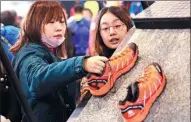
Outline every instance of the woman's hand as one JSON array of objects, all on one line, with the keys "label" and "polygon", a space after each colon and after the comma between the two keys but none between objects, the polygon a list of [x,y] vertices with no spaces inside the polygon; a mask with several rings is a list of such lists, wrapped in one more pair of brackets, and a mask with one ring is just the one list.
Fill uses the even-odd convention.
[{"label": "woman's hand", "polygon": [[108,58],[101,56],[94,56],[84,59],[84,67],[85,71],[90,72],[88,73],[102,74],[105,67],[105,62],[108,61]]}]

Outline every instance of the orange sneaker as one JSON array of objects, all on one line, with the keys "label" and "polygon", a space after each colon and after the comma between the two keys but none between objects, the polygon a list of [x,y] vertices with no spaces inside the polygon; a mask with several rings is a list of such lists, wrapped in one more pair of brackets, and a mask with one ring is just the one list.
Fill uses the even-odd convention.
[{"label": "orange sneaker", "polygon": [[145,68],[143,76],[139,78],[139,80],[128,87],[128,92],[127,96],[123,101],[119,101],[119,109],[121,109],[121,112],[126,122],[142,122],[146,117],[150,109],[150,108],[159,95],[161,94],[164,89],[166,82],[165,76],[164,73],[158,63],[152,63]]},{"label": "orange sneaker", "polygon": [[82,93],[83,95],[85,91],[88,90],[89,90],[92,95],[97,96],[103,96],[107,93],[109,92],[109,91],[113,86],[117,78],[128,71],[134,66],[138,56],[138,48],[136,44],[134,43],[129,43],[127,47],[120,53],[116,55],[111,57],[107,63],[106,61],[106,67],[104,73],[100,76],[92,75],[88,77],[81,82],[82,88],[81,94]]}]

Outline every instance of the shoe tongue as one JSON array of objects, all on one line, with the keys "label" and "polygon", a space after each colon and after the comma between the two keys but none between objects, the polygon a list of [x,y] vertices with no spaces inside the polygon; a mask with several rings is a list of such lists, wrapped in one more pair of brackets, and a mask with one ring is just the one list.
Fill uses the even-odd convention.
[{"label": "shoe tongue", "polygon": [[138,82],[135,82],[133,83],[127,88],[128,90],[127,100],[131,102],[135,102],[138,98],[139,94],[139,91]]},{"label": "shoe tongue", "polygon": [[121,105],[125,105],[126,101],[132,102],[136,102],[138,98],[139,94],[139,90],[138,83],[140,82],[135,82],[133,83],[127,87],[128,93],[126,97],[123,101],[119,101],[120,106]]}]

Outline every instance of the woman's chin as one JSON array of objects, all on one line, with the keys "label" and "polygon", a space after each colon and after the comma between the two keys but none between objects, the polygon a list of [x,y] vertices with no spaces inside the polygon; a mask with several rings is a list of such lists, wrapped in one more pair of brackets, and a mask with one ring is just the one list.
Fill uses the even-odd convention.
[{"label": "woman's chin", "polygon": [[115,44],[113,44],[109,47],[112,49],[116,49],[119,45],[119,43]]}]

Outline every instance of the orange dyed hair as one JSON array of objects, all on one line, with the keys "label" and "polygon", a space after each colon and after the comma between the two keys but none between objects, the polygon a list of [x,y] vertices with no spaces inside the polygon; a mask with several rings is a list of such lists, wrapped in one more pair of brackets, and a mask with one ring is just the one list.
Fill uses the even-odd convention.
[{"label": "orange dyed hair", "polygon": [[[27,14],[23,20],[21,24],[21,31],[19,40],[16,43],[16,44],[11,47],[10,51],[13,53],[14,53],[18,52],[21,47],[26,43],[33,42],[31,43],[36,43],[42,45],[41,36],[41,31],[44,27],[44,25],[52,21],[52,20],[59,21],[61,21],[63,17],[65,22],[66,22],[66,19],[65,14],[63,8],[58,2],[54,1],[35,1],[31,6]],[[57,53],[56,55],[59,57],[65,57],[66,55],[65,43],[64,43],[55,49]]]}]

